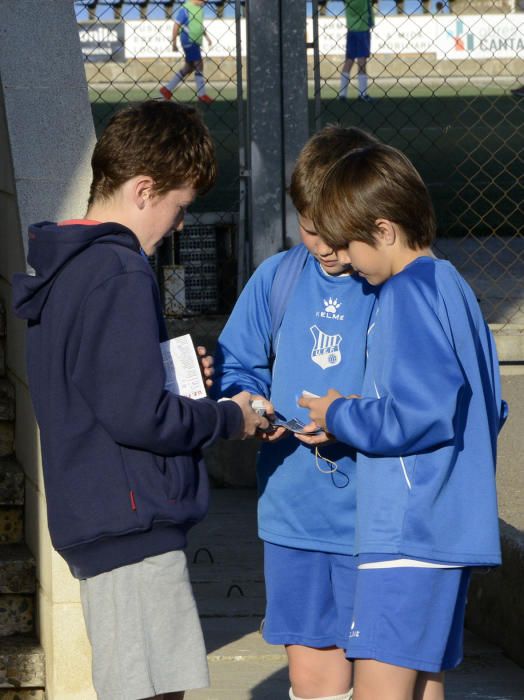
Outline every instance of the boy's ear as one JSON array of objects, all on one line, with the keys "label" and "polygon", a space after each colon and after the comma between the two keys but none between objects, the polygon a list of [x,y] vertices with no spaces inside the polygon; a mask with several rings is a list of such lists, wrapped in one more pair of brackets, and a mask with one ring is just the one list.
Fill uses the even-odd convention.
[{"label": "boy's ear", "polygon": [[137,176],[134,180],[132,187],[132,194],[136,204],[139,209],[143,209],[149,199],[151,199],[153,195],[154,183],[153,179],[149,176],[143,175],[145,176]]},{"label": "boy's ear", "polygon": [[396,241],[397,237],[397,231],[395,225],[391,221],[384,219],[377,219],[375,222],[378,231],[376,235],[378,240],[387,246],[393,245]]}]

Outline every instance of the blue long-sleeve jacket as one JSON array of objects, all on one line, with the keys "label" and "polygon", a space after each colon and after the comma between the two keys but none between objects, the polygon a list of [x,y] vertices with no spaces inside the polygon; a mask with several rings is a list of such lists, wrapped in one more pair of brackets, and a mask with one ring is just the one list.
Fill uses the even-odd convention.
[{"label": "blue long-sleeve jacket", "polygon": [[471,289],[448,262],[422,256],[382,285],[368,338],[368,358],[361,400],[337,399],[328,410],[327,425],[330,432],[359,451],[357,471],[357,518],[356,551],[360,553],[391,553],[466,565],[492,565],[500,562],[500,555],[495,478],[497,436],[504,418],[501,399],[498,361],[494,342]]},{"label": "blue long-sleeve jacket", "polygon": [[[364,373],[366,333],[375,296],[371,287],[362,280],[351,276],[333,277],[323,272],[315,259],[310,255],[287,303],[284,317],[277,338],[273,340],[270,298],[273,282],[283,254],[276,254],[260,265],[245,287],[219,339],[215,359],[215,392],[229,396],[243,389],[270,398],[276,409],[288,419],[294,417],[309,423],[307,411],[297,406],[297,400],[303,390],[323,395],[330,387],[336,387],[347,393],[360,393]],[[355,509],[355,451],[340,443],[320,446],[320,454],[337,464],[337,471],[329,473],[334,465],[315,458],[315,451],[291,435],[275,443],[263,445],[258,458],[257,473],[260,496],[258,510],[259,536],[266,541],[294,548],[352,554],[354,545]],[[273,347],[277,355],[272,362]]]},{"label": "blue long-sleeve jacket", "polygon": [[74,575],[82,579],[154,555],[186,546],[186,531],[203,517],[208,508],[208,481],[200,450],[220,438],[238,434],[242,420],[239,408],[232,402],[216,403],[210,399],[192,400],[166,392],[164,368],[159,343],[167,339],[156,280],[133,232],[117,224],[59,226],[47,222],[30,227],[28,263],[36,270],[35,276],[16,274],[13,284],[15,313],[28,321],[27,360],[30,391],[40,431],[49,526],[53,545],[68,563]]}]

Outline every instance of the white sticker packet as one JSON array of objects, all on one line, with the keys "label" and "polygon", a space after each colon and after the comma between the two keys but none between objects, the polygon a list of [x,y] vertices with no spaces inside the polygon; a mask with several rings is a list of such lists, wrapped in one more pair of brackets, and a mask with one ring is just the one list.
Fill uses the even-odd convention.
[{"label": "white sticker packet", "polygon": [[160,343],[166,377],[165,388],[170,392],[193,399],[205,398],[207,396],[201,372],[200,364],[190,334],[180,336]]}]

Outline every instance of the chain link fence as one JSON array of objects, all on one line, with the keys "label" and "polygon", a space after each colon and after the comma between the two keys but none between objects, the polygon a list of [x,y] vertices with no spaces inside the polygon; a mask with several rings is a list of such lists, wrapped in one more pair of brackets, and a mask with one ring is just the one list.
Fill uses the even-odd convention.
[{"label": "chain link fence", "polygon": [[[307,1],[307,58],[311,133],[327,123],[358,126],[406,152],[420,170],[431,191],[439,223],[438,255],[451,259],[474,288],[489,322],[502,334],[524,325],[523,151],[524,145],[524,11],[515,0],[351,0],[352,10],[346,15],[348,3],[337,0]],[[197,202],[187,219],[183,235],[165,243],[154,260],[165,301],[165,310],[177,330],[201,324],[200,333],[212,339],[238,296],[249,233],[246,229],[246,74],[245,1],[229,0],[205,3],[204,16],[209,45],[203,40],[204,69],[183,76],[184,54],[172,50],[172,34],[184,5],[176,0],[87,0],[75,3],[95,125],[98,132],[114,111],[124,104],[148,98],[162,98],[161,89],[178,101],[196,103],[215,138],[219,162],[219,180],[213,191]],[[356,12],[367,18],[374,14],[368,60],[346,58],[347,32]]]},{"label": "chain link fence", "polygon": [[524,13],[515,3],[502,0],[378,0],[351,0],[360,9],[361,25],[370,25],[371,43],[369,59],[346,59],[346,33],[355,23],[354,11],[346,14],[346,4],[332,0],[327,5],[311,2],[308,31],[309,71],[313,104],[313,129],[332,121],[368,129],[385,142],[400,148],[414,161],[429,186],[440,223],[436,253],[453,261],[474,288],[487,318],[500,331],[508,331],[508,325],[524,324],[524,248],[522,203],[523,199],[524,93]]},{"label": "chain link fence", "polygon": [[145,1],[87,0],[75,3],[90,99],[96,132],[100,133],[112,114],[126,104],[148,99],[164,99],[161,91],[169,90],[173,99],[185,103],[193,103],[200,111],[214,138],[219,164],[218,181],[212,191],[195,202],[187,216],[183,234],[167,238],[151,261],[157,273],[170,333],[194,332],[195,338],[211,347],[223,321],[223,315],[230,311],[237,297],[237,278],[244,259],[246,199],[244,181],[240,174],[245,170],[245,69],[243,62],[245,31],[243,18],[245,6],[243,1],[207,2],[204,11],[206,35],[202,45],[203,66],[180,79],[186,63],[179,36],[175,51],[173,47],[173,28],[185,4],[174,0]]}]

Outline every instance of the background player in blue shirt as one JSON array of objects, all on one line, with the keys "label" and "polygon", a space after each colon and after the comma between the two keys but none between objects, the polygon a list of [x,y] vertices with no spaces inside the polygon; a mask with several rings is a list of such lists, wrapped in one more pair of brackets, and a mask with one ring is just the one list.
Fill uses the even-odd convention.
[{"label": "background player in blue shirt", "polygon": [[173,90],[189,75],[194,71],[198,100],[207,104],[213,102],[213,98],[206,94],[206,82],[203,72],[204,62],[201,51],[202,42],[205,37],[210,46],[211,42],[205,30],[204,21],[204,10],[205,0],[187,0],[176,13],[173,28],[173,50],[177,52],[177,39],[179,35],[185,58],[185,62],[183,66],[166,85],[161,87],[159,91],[165,100],[172,100]]},{"label": "background player in blue shirt", "polygon": [[[348,658],[355,659],[355,698],[359,700],[444,699],[443,671],[456,667],[461,661],[464,611],[471,567],[498,565],[500,558],[495,472],[497,435],[505,417],[505,404],[501,401],[498,360],[494,343],[472,290],[449,262],[434,258],[430,247],[435,235],[435,219],[429,194],[417,171],[401,152],[381,144],[358,149],[338,161],[326,176],[312,214],[318,232],[336,250],[339,262],[349,264],[372,285],[382,285],[369,329],[366,370],[361,396],[344,397],[334,389],[322,398],[302,398],[299,404],[310,409],[310,418],[331,435],[357,449],[357,518],[355,544],[359,562],[352,622],[346,631]],[[320,443],[326,436],[302,437],[305,442]]]},{"label": "background player in blue shirt", "polygon": [[[286,645],[292,688],[290,698],[350,698],[351,668],[344,655],[345,632],[351,621],[354,576],[355,452],[339,442],[324,446],[321,453],[297,440],[294,434],[279,426],[263,446],[258,459],[257,472],[260,497],[258,511],[259,535],[264,542],[267,607],[263,635],[269,643]],[[376,141],[358,129],[327,127],[314,136],[302,150],[292,176],[290,194],[298,213],[301,238],[306,249],[300,274],[293,289],[285,294],[286,311],[276,334],[273,325],[272,294],[287,282],[280,276],[291,252],[279,253],[261,264],[245,287],[219,339],[215,361],[215,389],[226,396],[237,393],[241,387],[264,400],[270,413],[273,406],[287,418],[307,419],[307,412],[297,406],[297,399],[305,389],[319,395],[338,382],[349,393],[359,393],[364,373],[366,333],[375,297],[372,287],[352,274],[350,266],[338,262],[334,250],[318,237],[310,216],[311,201],[326,171],[347,151]]]}]

